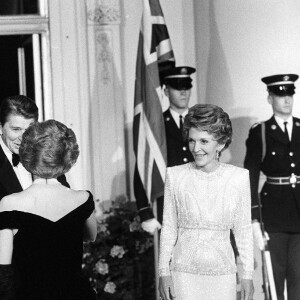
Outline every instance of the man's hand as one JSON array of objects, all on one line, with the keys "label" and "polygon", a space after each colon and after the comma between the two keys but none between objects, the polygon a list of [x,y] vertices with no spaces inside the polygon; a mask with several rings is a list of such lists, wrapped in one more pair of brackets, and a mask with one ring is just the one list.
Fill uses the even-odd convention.
[{"label": "man's hand", "polygon": [[163,276],[159,278],[159,287],[160,299],[169,300],[175,300],[176,296],[175,295],[173,282],[171,276]]},{"label": "man's hand", "polygon": [[249,279],[242,279],[241,282],[241,300],[252,300],[253,298],[254,291],[253,280]]},{"label": "man's hand", "polygon": [[257,246],[261,251],[264,250],[265,246],[265,242],[263,236],[260,226],[260,223],[256,221],[252,223],[252,227],[254,239]]},{"label": "man's hand", "polygon": [[142,222],[141,227],[142,225],[143,230],[153,235],[156,229],[157,230],[161,229],[161,224],[154,218],[152,219],[150,219],[146,221]]}]

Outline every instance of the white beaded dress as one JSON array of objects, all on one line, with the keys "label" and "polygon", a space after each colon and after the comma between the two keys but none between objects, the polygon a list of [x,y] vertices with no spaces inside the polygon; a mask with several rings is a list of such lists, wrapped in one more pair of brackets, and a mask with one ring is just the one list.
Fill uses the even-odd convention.
[{"label": "white beaded dress", "polygon": [[221,163],[217,170],[207,173],[197,168],[194,162],[183,165],[167,168],[165,188],[163,222],[160,243],[159,276],[172,276],[177,300],[222,300],[236,300],[236,267],[234,255],[230,240],[230,228],[233,231],[243,268],[242,278],[252,279],[253,267],[253,242],[251,222],[251,210],[250,187],[248,170]]}]

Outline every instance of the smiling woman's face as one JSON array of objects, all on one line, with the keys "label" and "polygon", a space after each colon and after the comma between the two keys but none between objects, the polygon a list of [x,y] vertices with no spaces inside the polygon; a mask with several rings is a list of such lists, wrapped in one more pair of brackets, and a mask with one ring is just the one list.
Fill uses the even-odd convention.
[{"label": "smiling woman's face", "polygon": [[206,172],[211,172],[215,170],[219,164],[217,159],[216,161],[216,153],[221,151],[224,145],[220,144],[214,139],[213,135],[209,134],[207,131],[203,131],[197,128],[193,127],[189,129],[189,148],[194,158],[197,168],[201,168]]},{"label": "smiling woman's face", "polygon": [[2,136],[2,139],[4,143],[9,149],[12,153],[20,154],[19,153],[19,148],[22,140],[22,136],[25,131],[29,126],[35,122],[35,120],[33,119],[27,119],[20,115],[12,115],[8,116],[7,121],[3,126],[0,123],[0,132]]}]

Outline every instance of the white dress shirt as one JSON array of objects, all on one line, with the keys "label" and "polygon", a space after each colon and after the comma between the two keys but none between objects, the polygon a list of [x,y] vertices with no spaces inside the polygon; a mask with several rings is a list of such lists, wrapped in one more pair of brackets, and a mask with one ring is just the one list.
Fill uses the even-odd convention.
[{"label": "white dress shirt", "polygon": [[12,161],[12,153],[9,149],[4,143],[2,139],[2,137],[0,137],[0,145],[2,148],[14,171],[23,189],[23,190],[30,186],[32,183],[32,175],[25,169],[21,163],[21,162],[16,166],[14,168]]},{"label": "white dress shirt", "polygon": [[290,141],[292,136],[293,122],[293,118],[291,115],[286,121],[282,119],[275,115],[275,119],[279,126],[282,130],[284,133],[285,129],[284,122],[287,122],[287,129],[289,137],[289,139]]},{"label": "white dress shirt", "polygon": [[170,107],[170,112],[178,127],[179,129],[180,127],[180,115],[182,116],[182,122],[184,122],[184,119],[188,112],[188,109],[184,112],[181,114],[180,114],[174,110],[171,108]]}]

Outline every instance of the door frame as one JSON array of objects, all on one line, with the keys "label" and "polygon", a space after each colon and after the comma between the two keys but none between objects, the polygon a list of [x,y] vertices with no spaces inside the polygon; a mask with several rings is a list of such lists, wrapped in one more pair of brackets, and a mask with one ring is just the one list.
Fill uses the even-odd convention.
[{"label": "door frame", "polygon": [[[34,81],[37,82],[42,91],[43,92],[35,92],[37,98],[35,100],[39,110],[39,120],[41,121],[46,119],[53,118],[52,86],[52,77],[50,48],[49,20],[48,15],[47,0],[39,0],[39,5],[40,15],[26,15],[4,16],[0,16],[0,35],[32,35],[34,63],[34,74],[35,78]],[[40,68],[36,68],[38,63],[37,59],[37,55],[40,55],[40,61],[41,63]],[[36,35],[41,35],[39,40]],[[36,76],[41,76],[37,80]]]}]

